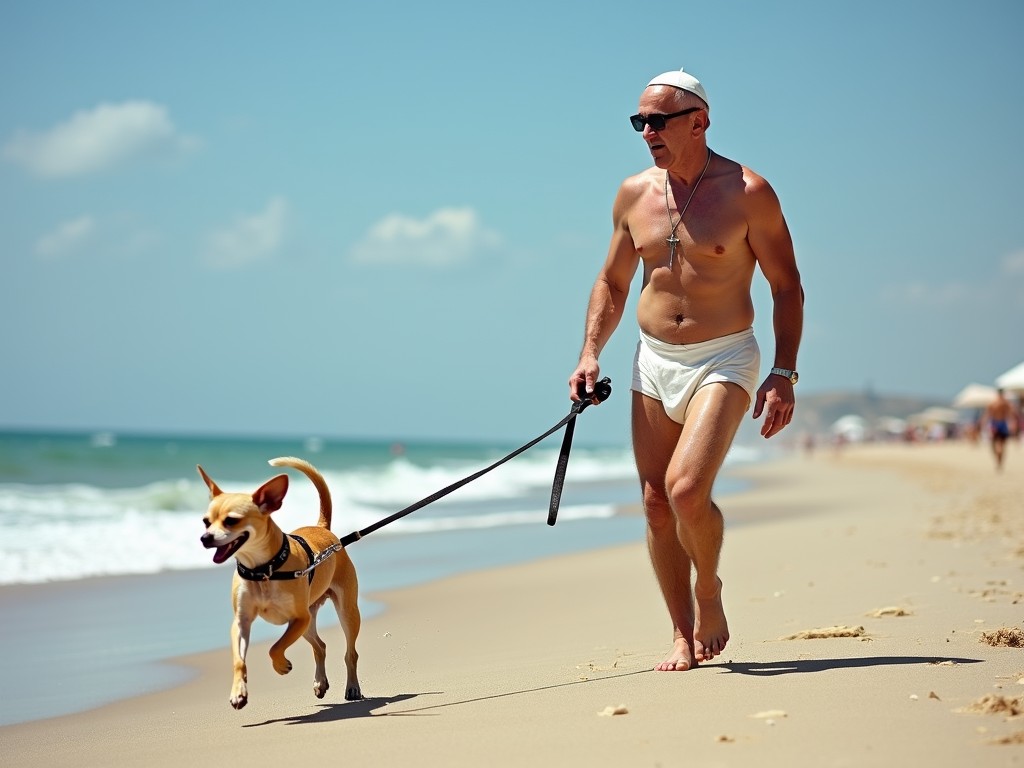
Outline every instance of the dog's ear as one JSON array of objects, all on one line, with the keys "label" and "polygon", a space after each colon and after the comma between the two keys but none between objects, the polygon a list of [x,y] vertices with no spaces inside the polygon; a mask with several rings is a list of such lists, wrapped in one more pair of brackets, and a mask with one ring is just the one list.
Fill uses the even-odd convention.
[{"label": "dog's ear", "polygon": [[200,475],[210,490],[211,499],[223,493],[221,489],[217,485],[205,472],[201,466],[197,465],[197,469]]},{"label": "dog's ear", "polygon": [[281,507],[288,488],[289,479],[287,475],[281,474],[268,481],[251,495],[253,500],[263,513],[272,513]]}]

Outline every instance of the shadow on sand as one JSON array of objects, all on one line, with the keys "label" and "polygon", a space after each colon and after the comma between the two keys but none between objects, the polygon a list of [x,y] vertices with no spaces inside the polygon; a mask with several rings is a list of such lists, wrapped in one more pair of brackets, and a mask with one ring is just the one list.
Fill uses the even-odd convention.
[{"label": "shadow on sand", "polygon": [[[323,723],[370,717],[391,717],[423,715],[444,708],[580,685],[589,685],[641,674],[653,673],[653,669],[643,669],[613,675],[493,694],[392,712],[374,712],[382,707],[411,700],[423,696],[443,696],[443,692],[406,693],[388,697],[372,697],[357,701],[319,705],[316,711],[305,714],[274,719],[243,725],[247,728],[278,724],[293,725]],[[730,674],[740,674],[754,676],[772,676],[792,674],[802,674],[885,666],[926,665],[937,665],[943,662],[958,664],[980,663],[982,659],[909,656],[878,656],[871,657],[815,659],[763,662],[723,662],[700,665],[693,672],[704,670]]]},{"label": "shadow on sand", "polygon": [[653,670],[644,669],[603,677],[572,681],[533,688],[495,693],[489,695],[430,705],[394,712],[374,713],[378,708],[423,696],[443,695],[443,692],[431,692],[411,694],[402,694],[390,697],[371,697],[359,701],[320,705],[317,711],[306,714],[268,720],[258,723],[247,724],[242,727],[256,727],[275,724],[302,724],[321,723],[366,717],[376,717],[387,716],[391,717],[420,715],[433,710],[514,696],[522,695],[572,686],[593,684],[612,679],[648,673]]},{"label": "shadow on sand", "polygon": [[882,666],[919,665],[937,665],[943,662],[952,662],[956,664],[966,664],[981,663],[981,659],[939,657],[899,656],[868,657],[820,659],[803,659],[797,660],[748,663],[727,662],[714,665],[730,673],[758,676],[770,676],[790,674],[799,674]]}]

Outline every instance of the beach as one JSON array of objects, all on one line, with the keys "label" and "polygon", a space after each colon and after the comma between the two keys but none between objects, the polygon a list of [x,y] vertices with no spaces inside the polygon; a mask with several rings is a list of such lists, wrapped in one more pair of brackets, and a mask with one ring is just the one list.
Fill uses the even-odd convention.
[{"label": "beach", "polygon": [[[321,612],[332,687],[322,701],[312,696],[312,656],[303,640],[289,651],[294,670],[284,678],[273,672],[262,640],[249,653],[249,705],[237,713],[227,704],[230,675],[228,577],[224,571],[180,572],[116,579],[124,600],[146,600],[152,578],[180,599],[223,604],[224,647],[166,661],[159,674],[177,676],[172,687],[65,716],[0,727],[0,751],[9,765],[198,766],[340,761],[380,766],[567,766],[1018,765],[1024,762],[1024,722],[1014,718],[1024,706],[1024,648],[1019,647],[1024,616],[1024,515],[1024,466],[1019,444],[1010,444],[1005,472],[996,473],[987,445],[942,444],[854,446],[745,466],[737,470],[750,484],[722,500],[725,516],[745,523],[728,527],[721,570],[732,638],[723,656],[684,674],[651,671],[668,650],[672,632],[642,543],[632,543],[464,573],[418,585],[364,596],[385,607],[365,620],[359,642],[363,702],[344,702],[341,630]],[[73,585],[7,586],[8,600],[39,590],[72,591]],[[39,632],[29,625],[4,631]]]}]

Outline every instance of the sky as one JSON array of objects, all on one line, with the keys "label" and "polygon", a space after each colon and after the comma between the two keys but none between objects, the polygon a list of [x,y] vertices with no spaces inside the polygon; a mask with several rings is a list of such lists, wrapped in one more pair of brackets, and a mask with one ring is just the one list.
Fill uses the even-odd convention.
[{"label": "sky", "polygon": [[[989,383],[1024,357],[1024,217],[1022,211],[1024,96],[1024,5],[1017,0],[627,4],[623,2],[244,2],[64,2],[33,0],[0,5],[0,430],[25,428],[527,442],[569,412],[566,381],[577,363],[588,294],[608,248],[614,195],[623,179],[651,165],[645,144],[627,122],[647,81],[660,72],[684,67],[703,81],[711,103],[710,147],[766,177],[782,199],[807,297],[798,394],[872,391],[950,399],[969,382]],[[582,419],[577,440],[626,443],[638,274],[622,324],[600,358],[614,395]],[[774,347],[769,290],[758,272],[753,289],[763,362],[770,366]]]}]

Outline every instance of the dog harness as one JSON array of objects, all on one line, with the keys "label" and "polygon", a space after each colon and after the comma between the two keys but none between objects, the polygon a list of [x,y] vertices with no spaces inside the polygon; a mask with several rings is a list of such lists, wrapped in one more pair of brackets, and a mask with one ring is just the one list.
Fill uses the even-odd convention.
[{"label": "dog harness", "polygon": [[[290,580],[298,578],[304,575],[308,575],[309,584],[313,579],[315,567],[318,562],[309,544],[301,537],[291,534],[285,534],[279,552],[268,562],[255,568],[248,568],[236,560],[237,573],[242,578],[249,581]],[[289,538],[294,539],[306,553],[310,564],[309,568],[297,571],[282,571],[278,570],[287,560],[290,553]]]}]

